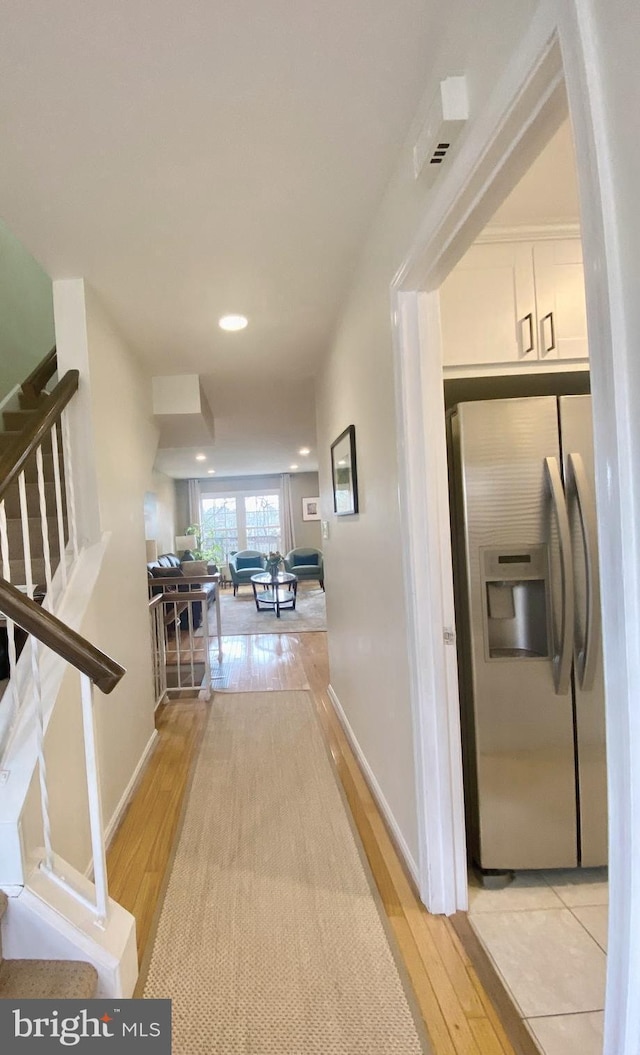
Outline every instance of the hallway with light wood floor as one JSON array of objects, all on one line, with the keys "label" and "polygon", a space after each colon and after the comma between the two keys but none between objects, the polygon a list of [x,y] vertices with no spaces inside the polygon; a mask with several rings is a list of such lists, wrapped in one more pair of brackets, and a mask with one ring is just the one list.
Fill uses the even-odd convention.
[{"label": "hallway with light wood floor", "polygon": [[[416,896],[333,709],[327,690],[329,680],[326,633],[311,632],[299,634],[241,636],[224,639],[222,669],[214,663],[214,692],[240,692],[306,688],[310,692],[404,965],[410,978],[435,1055],[524,1055],[532,1050],[489,979],[493,1003],[449,919],[428,914]],[[110,895],[136,916],[139,959],[148,949],[154,919],[165,884],[191,770],[210,705],[200,700],[181,700],[162,705],[156,715],[159,736],[152,756],[108,852]]]}]

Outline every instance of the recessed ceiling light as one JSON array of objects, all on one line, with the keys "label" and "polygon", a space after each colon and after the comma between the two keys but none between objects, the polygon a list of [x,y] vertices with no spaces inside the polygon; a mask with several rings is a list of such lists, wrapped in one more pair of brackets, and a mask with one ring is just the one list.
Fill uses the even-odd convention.
[{"label": "recessed ceiling light", "polygon": [[216,470],[214,469],[209,469],[208,472],[208,474],[215,474]]},{"label": "recessed ceiling light", "polygon": [[206,455],[202,453],[198,453],[195,457],[197,461],[206,461]]},{"label": "recessed ceiling light", "polygon": [[290,464],[290,469],[293,470],[299,469],[297,464],[292,464],[291,466]]},{"label": "recessed ceiling light", "polygon": [[299,454],[305,456],[309,455],[311,450],[307,447],[302,447],[304,448],[299,449]]},{"label": "recessed ceiling light", "polygon": [[223,315],[219,320],[219,326],[224,330],[232,332],[241,330],[247,327],[248,323],[248,320],[245,316],[236,314]]}]

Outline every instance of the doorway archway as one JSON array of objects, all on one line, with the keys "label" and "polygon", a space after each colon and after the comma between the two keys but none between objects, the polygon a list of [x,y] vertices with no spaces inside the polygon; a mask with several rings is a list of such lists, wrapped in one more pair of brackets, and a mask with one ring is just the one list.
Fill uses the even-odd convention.
[{"label": "doorway archway", "polygon": [[640,906],[640,879],[633,874],[633,848],[625,833],[632,831],[632,804],[640,783],[630,764],[633,748],[633,657],[640,654],[640,622],[637,618],[636,554],[631,543],[633,510],[630,462],[623,457],[631,411],[624,389],[626,365],[621,348],[614,342],[611,303],[616,291],[612,206],[602,191],[601,175],[607,159],[605,132],[593,82],[588,82],[580,15],[567,3],[561,19],[537,17],[493,95],[490,106],[474,124],[452,168],[444,178],[392,288],[394,315],[399,449],[403,452],[402,493],[405,561],[417,775],[421,896],[430,911],[447,913],[466,907],[466,864],[449,527],[438,293],[439,285],[535,155],[556,115],[566,85],[574,134],[581,191],[585,274],[590,340],[600,537],[608,734],[611,908],[605,1053],[634,1054],[640,1037],[640,1013],[633,1000],[634,962],[631,922]]}]

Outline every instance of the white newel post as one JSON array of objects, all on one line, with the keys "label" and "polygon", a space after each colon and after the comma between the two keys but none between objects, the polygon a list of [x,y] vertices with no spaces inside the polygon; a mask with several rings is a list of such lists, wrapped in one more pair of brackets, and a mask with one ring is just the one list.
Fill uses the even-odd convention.
[{"label": "white newel post", "polygon": [[94,876],[94,883],[96,890],[96,907],[99,920],[108,920],[109,905],[107,871],[98,758],[96,745],[94,707],[94,691],[93,684],[87,675],[81,674],[81,687],[85,756]]}]

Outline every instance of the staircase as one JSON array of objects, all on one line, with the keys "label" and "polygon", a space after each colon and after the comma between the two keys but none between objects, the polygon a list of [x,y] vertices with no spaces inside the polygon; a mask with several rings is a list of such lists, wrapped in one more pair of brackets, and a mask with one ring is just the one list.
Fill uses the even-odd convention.
[{"label": "staircase", "polygon": [[[32,597],[41,604],[46,596],[48,576],[53,578],[60,563],[61,554],[69,541],[62,430],[56,430],[58,484],[56,480],[52,434],[47,435],[42,444],[43,492],[46,511],[58,510],[59,515],[46,515],[46,536],[45,534],[40,502],[37,459],[35,452],[26,461],[24,467],[24,501],[28,515],[23,519],[22,514],[19,480],[14,480],[4,493],[7,538],[10,557],[8,567],[10,581],[28,590],[32,586]],[[49,398],[48,393],[28,394],[18,391],[5,403],[0,416],[0,457],[13,449],[46,408]],[[6,625],[0,625],[0,699],[6,686],[9,675],[9,651]],[[26,641],[24,632],[17,630],[16,635],[16,659],[20,655]],[[28,534],[29,562],[25,559],[25,528]]]},{"label": "staircase", "polygon": [[[63,410],[77,389],[77,374],[70,374],[49,393],[45,387],[55,379],[57,366],[56,349],[50,353],[23,384],[0,404],[0,546],[3,578],[16,585],[31,599],[53,611],[66,590],[69,570],[78,552],[73,513],[69,508],[69,497],[74,495],[64,467],[69,460],[65,445]],[[17,664],[27,639],[24,629],[3,618],[0,622],[0,704],[13,674],[13,694],[9,706],[0,707],[0,758],[25,700],[21,698]],[[70,526],[72,537],[71,554],[66,554]]]},{"label": "staircase", "polygon": [[[19,959],[5,960],[2,955],[2,943],[0,934],[0,999],[90,999],[96,995],[98,976],[94,967],[86,962],[69,960]],[[7,912],[8,900],[5,894],[0,890],[0,922]]]},{"label": "staircase", "polygon": [[[56,360],[55,348],[25,383],[0,404],[0,915],[4,948],[12,959],[0,960],[0,998],[131,997],[136,979],[135,920],[109,897],[94,708],[94,686],[109,694],[124,675],[124,669],[74,630],[88,601],[86,562],[95,563],[95,554],[79,549],[75,519],[74,480],[67,408],[79,385],[78,371],[70,371],[55,384]],[[76,693],[79,703],[74,721],[81,721],[80,754],[86,781],[86,810],[89,820],[92,857],[90,880],[55,852],[45,747],[46,729],[62,696]],[[23,810],[35,791],[39,795],[42,847],[26,846],[23,836]]]},{"label": "staircase", "polygon": [[[61,526],[65,546],[68,541],[68,524],[64,468],[65,462],[62,429],[56,429],[57,464],[60,470],[59,491],[61,503],[60,517],[52,515],[56,508],[56,483],[52,434],[47,435],[41,444],[46,508],[48,512],[47,525],[53,572],[60,561],[59,531]],[[51,399],[46,391],[37,396],[26,396],[21,392],[14,395],[3,408],[0,432],[0,455],[15,446],[42,414]],[[38,480],[37,458],[35,453],[25,460],[24,471],[30,545],[34,582],[45,582],[43,537]],[[10,548],[22,546],[23,534],[19,482],[15,479],[4,493]],[[11,581],[17,584],[25,582],[24,554],[11,562]]]}]

